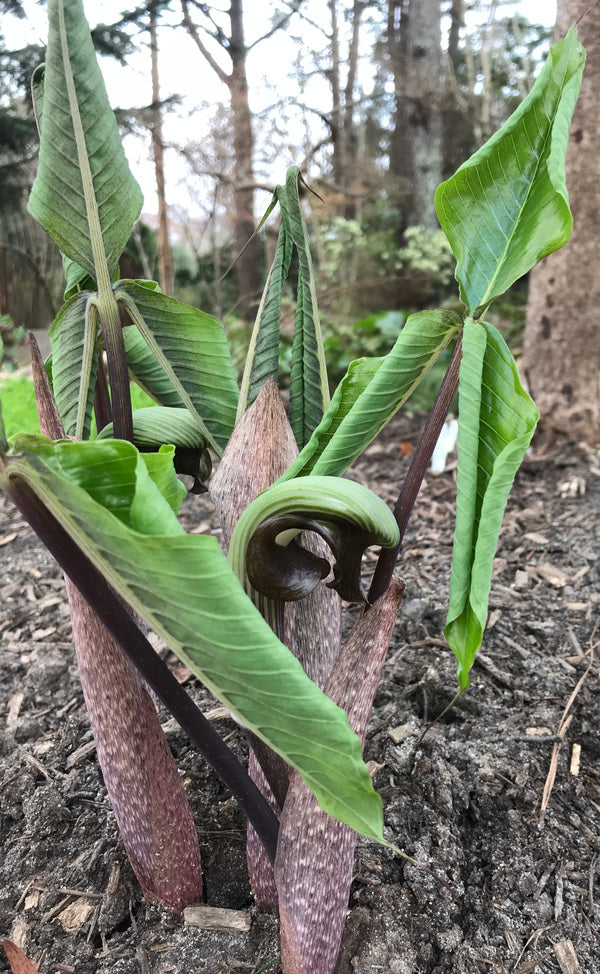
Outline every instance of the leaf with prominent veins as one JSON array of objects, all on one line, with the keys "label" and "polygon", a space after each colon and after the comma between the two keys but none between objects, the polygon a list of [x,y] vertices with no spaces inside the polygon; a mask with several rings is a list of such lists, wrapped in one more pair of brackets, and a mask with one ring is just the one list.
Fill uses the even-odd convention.
[{"label": "leaf with prominent veins", "polygon": [[347,717],[306,675],[299,663],[275,635],[245,593],[213,536],[186,535],[134,447],[124,441],[64,442],[52,443],[44,438],[22,436],[16,441],[13,455],[0,457],[0,486],[13,496],[22,482],[61,525],[109,583],[224,704],[293,767],[297,769],[327,812],[367,836],[383,842],[381,804],[361,757],[359,740],[349,729]]},{"label": "leaf with prominent veins", "polygon": [[43,110],[41,114],[41,140],[38,172],[29,201],[29,210],[53,238],[64,253],[79,264],[97,283],[102,296],[108,294],[111,277],[142,206],[142,195],[126,161],[115,117],[109,103],[88,27],[80,0],[49,0],[49,35],[43,85]]},{"label": "leaf with prominent veins", "polygon": [[470,314],[475,317],[497,296],[503,293],[545,256],[562,247],[570,236],[572,223],[565,177],[565,161],[570,123],[581,82],[585,53],[577,38],[576,28],[572,28],[563,40],[553,45],[543,69],[529,94],[497,133],[436,190],[435,203],[438,216],[457,260],[456,274],[462,298]]},{"label": "leaf with prominent veins", "polygon": [[95,302],[96,295],[91,292],[82,291],[69,299],[59,312],[49,331],[52,349],[52,377],[53,391],[66,434],[81,439],[88,439],[90,432],[94,398],[94,389],[99,362],[98,333],[98,317]]},{"label": "leaf with prominent veins", "polygon": [[137,335],[128,327],[123,330],[129,368],[147,390],[164,405],[187,407],[210,448],[217,456],[221,455],[235,424],[238,395],[238,388],[224,328],[216,318],[134,281],[122,280],[115,287],[115,297],[137,330]]},{"label": "leaf with prominent veins", "polygon": [[289,418],[299,449],[304,446],[319,423],[329,403],[329,392],[322,334],[317,303],[315,281],[308,235],[300,204],[299,185],[303,180],[298,166],[290,166],[287,172],[285,185],[275,187],[272,201],[260,225],[260,227],[278,202],[281,210],[281,222],[275,256],[266,282],[251,339],[241,389],[238,417],[256,398],[265,382],[270,378],[277,379],[279,367],[279,341],[282,293],[288,275],[293,252],[297,252],[298,262],[297,301],[293,344]]},{"label": "leaf with prominent veins", "polygon": [[463,319],[453,311],[424,311],[408,318],[392,350],[385,357],[360,359],[350,364],[347,372],[335,392],[330,405],[308,443],[279,482],[310,474],[340,476],[364,450],[408,398],[448,344],[458,335]]},{"label": "leaf with prominent veins", "polygon": [[469,673],[485,627],[494,556],[507,500],[514,478],[532,438],[539,415],[537,408],[521,384],[515,360],[499,332],[492,325],[467,318],[465,323],[459,386],[459,416],[456,525],[452,560],[449,605],[445,636],[457,658],[460,689],[465,690],[469,683]]}]

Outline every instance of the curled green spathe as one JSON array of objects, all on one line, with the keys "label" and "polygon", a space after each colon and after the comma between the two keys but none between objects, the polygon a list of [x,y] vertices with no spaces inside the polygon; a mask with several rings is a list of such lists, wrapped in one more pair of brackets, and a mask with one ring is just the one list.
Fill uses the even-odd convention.
[{"label": "curled green spathe", "polygon": [[307,596],[331,570],[328,561],[309,552],[298,543],[298,536],[303,530],[313,531],[323,537],[334,554],[333,579],[327,584],[348,601],[368,601],[359,579],[363,551],[372,544],[392,549],[398,542],[399,530],[392,512],[376,494],[356,482],[336,477],[308,476],[276,484],[259,496],[243,513],[234,530],[229,551],[229,559],[233,569],[242,582],[274,600],[290,601]]}]

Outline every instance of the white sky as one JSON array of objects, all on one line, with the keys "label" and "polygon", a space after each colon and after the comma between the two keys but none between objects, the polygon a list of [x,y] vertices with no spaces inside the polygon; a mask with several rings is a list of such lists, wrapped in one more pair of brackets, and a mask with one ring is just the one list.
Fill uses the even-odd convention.
[{"label": "white sky", "polygon": [[[215,110],[207,106],[227,102],[227,90],[206,65],[192,40],[183,28],[159,27],[159,70],[162,99],[171,94],[183,95],[182,104],[169,110],[164,121],[165,142],[184,143],[189,140],[201,142],[204,135],[208,136]],[[253,111],[259,112],[275,102],[282,92],[289,93],[294,89],[289,77],[295,52],[293,41],[282,32],[260,46],[249,56],[248,69]],[[147,105],[151,100],[150,59],[148,50],[144,49],[129,59],[127,67],[121,67],[113,59],[102,59],[101,65],[112,105],[124,108]],[[44,43],[46,32],[45,16],[33,0],[25,0],[25,8],[31,11],[28,21],[19,21],[9,16],[3,17],[2,30],[8,46],[17,48],[29,42]],[[133,172],[145,193],[144,211],[156,212],[155,182],[148,141],[128,136],[125,146]],[[166,152],[167,200],[194,211],[196,206],[189,193],[187,168],[173,152]],[[521,12],[529,21],[553,26],[556,15],[556,0],[516,0],[503,3],[502,15]],[[268,28],[272,5],[261,0],[246,0],[246,42],[250,42]],[[83,0],[90,23],[112,23],[127,6],[126,0]],[[301,153],[293,143],[302,140],[301,134],[291,137],[286,148],[289,157],[281,160],[281,172],[269,178],[282,181],[288,164],[301,161]],[[181,19],[175,3],[170,23],[177,25]],[[322,0],[312,10],[320,11],[325,7]],[[299,32],[297,23],[291,33]]]}]

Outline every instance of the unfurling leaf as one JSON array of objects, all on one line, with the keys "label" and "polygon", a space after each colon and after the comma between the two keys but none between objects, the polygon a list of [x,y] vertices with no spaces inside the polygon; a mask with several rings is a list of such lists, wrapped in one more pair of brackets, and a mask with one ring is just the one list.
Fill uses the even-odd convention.
[{"label": "unfurling leaf", "polygon": [[316,295],[316,288],[307,229],[300,204],[299,187],[303,180],[298,166],[291,166],[288,170],[285,184],[276,187],[262,224],[278,202],[280,207],[281,221],[277,247],[265,287],[251,339],[242,384],[238,416],[253,402],[268,379],[277,379],[279,367],[279,341],[282,292],[289,272],[292,256],[295,251],[298,258],[297,297],[290,382],[290,400],[289,419],[299,448],[303,448],[318,425],[329,402],[329,392],[323,342]]},{"label": "unfurling leaf", "polygon": [[[133,430],[135,446],[143,453],[156,451],[164,444],[175,445],[174,465],[177,473],[191,476],[195,479],[190,492],[197,494],[207,492],[206,484],[211,474],[212,464],[209,452],[206,448],[206,438],[203,427],[187,409],[155,406],[142,408],[133,412]],[[109,439],[113,437],[113,424],[109,423],[98,435],[98,439]]]}]

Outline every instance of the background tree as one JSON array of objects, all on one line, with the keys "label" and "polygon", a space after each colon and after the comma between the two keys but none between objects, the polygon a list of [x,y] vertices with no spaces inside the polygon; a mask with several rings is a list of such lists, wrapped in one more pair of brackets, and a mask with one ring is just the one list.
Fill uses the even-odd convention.
[{"label": "background tree", "polygon": [[173,294],[173,263],[169,235],[169,216],[165,188],[164,153],[158,60],[158,4],[152,3],[149,8],[149,26],[151,65],[152,97],[152,112],[151,133],[156,179],[158,207],[158,233],[157,237],[160,286],[164,293]]},{"label": "background tree", "polygon": [[[243,0],[230,0],[227,16],[229,25],[227,30],[220,17],[221,11],[209,4],[195,0],[181,0],[184,24],[203,57],[229,91],[232,118],[234,163],[233,174],[233,214],[235,247],[239,255],[236,264],[236,272],[239,290],[239,311],[252,318],[258,305],[261,290],[260,251],[259,239],[252,236],[256,227],[254,208],[254,151],[255,145],[252,115],[250,107],[247,68],[247,59],[249,51],[284,27],[303,0],[294,0],[283,13],[275,17],[271,28],[248,45],[245,40]],[[229,71],[222,67],[219,59],[224,54],[230,65]],[[218,51],[218,56],[213,55],[210,45]]]},{"label": "background tree", "polygon": [[[341,9],[338,0],[329,0],[330,33],[325,32],[328,43],[327,65],[323,67],[323,72],[329,83],[331,91],[331,111],[322,117],[326,123],[331,141],[332,154],[331,167],[335,190],[342,195],[344,202],[343,210],[346,218],[351,219],[356,215],[356,192],[357,188],[359,139],[356,120],[357,81],[359,56],[359,43],[362,15],[368,5],[364,0],[354,0],[349,8]],[[344,33],[348,34],[346,51],[344,49]],[[340,19],[344,20],[344,25],[340,25]]]},{"label": "background tree", "polygon": [[531,274],[526,326],[523,363],[532,394],[541,411],[543,428],[548,432],[561,431],[595,445],[600,444],[600,409],[598,389],[600,342],[600,198],[597,191],[600,180],[600,118],[597,111],[600,98],[600,25],[597,8],[590,11],[589,0],[559,0],[555,35],[563,35],[574,21],[578,22],[579,38],[588,52],[580,96],[575,109],[567,158],[567,181],[574,224],[571,240],[564,248],[544,260]]},{"label": "background tree", "polygon": [[438,226],[433,200],[435,190],[443,177],[441,93],[442,89],[441,12],[441,0],[388,0],[387,40],[394,81],[395,106],[393,131],[390,152],[390,175],[402,185],[403,215],[402,224],[406,226],[421,225],[431,229]]},{"label": "background tree", "polygon": [[[59,263],[54,245],[49,246],[37,225],[26,212],[25,204],[35,176],[35,162],[37,158],[37,132],[31,109],[29,90],[29,77],[41,59],[39,48],[30,45],[18,50],[8,50],[0,33],[0,315],[9,315],[18,326],[25,321],[29,327],[39,328],[44,326],[59,305],[60,283]],[[3,0],[0,4],[0,14],[24,18],[21,4],[16,0]]]}]

